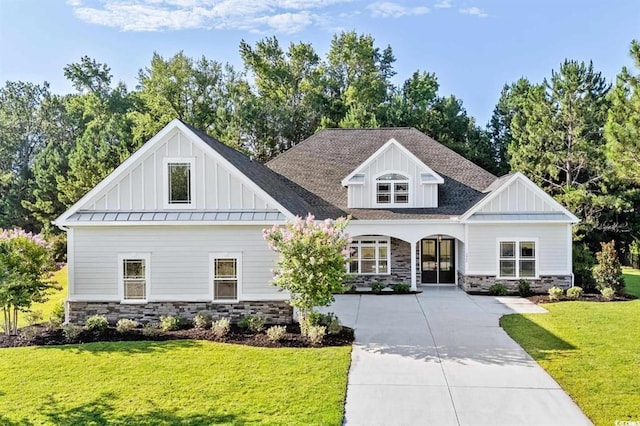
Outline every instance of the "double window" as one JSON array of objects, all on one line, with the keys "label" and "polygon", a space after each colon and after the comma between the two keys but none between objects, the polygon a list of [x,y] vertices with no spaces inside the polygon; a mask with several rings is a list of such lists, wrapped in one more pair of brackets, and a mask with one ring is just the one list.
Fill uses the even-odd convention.
[{"label": "double window", "polygon": [[241,275],[241,254],[235,254],[219,253],[221,254],[210,254],[211,273],[213,296],[213,301],[238,301],[239,286]]},{"label": "double window", "polygon": [[119,276],[121,299],[123,302],[134,303],[142,303],[146,302],[148,295],[149,282],[150,276],[149,272],[150,254],[124,254],[119,256],[118,260],[119,264]]},{"label": "double window", "polygon": [[390,274],[390,241],[386,238],[364,237],[359,239],[355,239],[350,246],[351,252],[347,270],[348,273],[365,275],[380,274]]},{"label": "double window", "polygon": [[395,173],[387,173],[376,178],[376,203],[380,205],[407,204],[409,203],[409,178],[403,175]]},{"label": "double window", "polygon": [[532,240],[504,240],[499,242],[499,276],[502,278],[533,278],[537,277],[537,252],[536,241]]},{"label": "double window", "polygon": [[195,159],[191,158],[167,158],[164,160],[165,190],[165,208],[191,208],[195,206],[194,198],[195,168]]}]

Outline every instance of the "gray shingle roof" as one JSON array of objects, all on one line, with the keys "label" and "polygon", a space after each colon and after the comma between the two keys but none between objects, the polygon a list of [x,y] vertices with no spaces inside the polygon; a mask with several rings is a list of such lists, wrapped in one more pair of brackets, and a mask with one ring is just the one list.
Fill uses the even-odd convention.
[{"label": "gray shingle roof", "polygon": [[[487,194],[483,192],[497,179],[495,176],[414,128],[380,128],[378,129],[326,129],[314,135],[267,163],[267,167],[285,177],[292,183],[290,189],[306,200],[318,218],[333,217],[350,213],[354,219],[435,219],[461,215]],[[439,206],[435,208],[391,209],[347,209],[347,189],[341,185],[341,181],[392,137],[444,178],[444,183],[439,186]]]}]

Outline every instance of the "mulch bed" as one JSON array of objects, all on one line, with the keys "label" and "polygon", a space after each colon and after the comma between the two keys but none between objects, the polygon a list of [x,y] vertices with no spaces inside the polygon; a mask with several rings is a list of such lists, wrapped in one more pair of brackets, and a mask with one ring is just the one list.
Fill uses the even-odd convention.
[{"label": "mulch bed", "polygon": [[287,334],[280,342],[271,342],[264,332],[255,334],[233,325],[228,335],[221,339],[215,337],[211,330],[194,328],[174,331],[163,331],[155,328],[152,332],[139,328],[123,333],[118,332],[112,327],[101,333],[89,331],[82,331],[74,341],[70,342],[66,340],[62,329],[51,329],[43,324],[39,324],[21,329],[18,336],[12,336],[0,335],[0,348],[32,346],[41,346],[90,343],[95,342],[142,341],[160,341],[185,339],[202,340],[251,346],[275,348],[286,347],[292,347],[296,348],[311,347],[350,346],[354,340],[354,330],[344,326],[339,334],[327,334],[320,345],[311,345],[305,337],[301,336],[298,324],[287,325]]},{"label": "mulch bed", "polygon": [[615,296],[612,300],[605,300],[601,294],[595,294],[587,293],[576,299],[571,299],[564,296],[561,297],[557,300],[551,300],[548,295],[535,295],[527,297],[527,299],[534,303],[538,304],[571,301],[579,301],[602,302],[617,302],[633,300],[635,299],[635,297],[628,295],[624,297]]}]

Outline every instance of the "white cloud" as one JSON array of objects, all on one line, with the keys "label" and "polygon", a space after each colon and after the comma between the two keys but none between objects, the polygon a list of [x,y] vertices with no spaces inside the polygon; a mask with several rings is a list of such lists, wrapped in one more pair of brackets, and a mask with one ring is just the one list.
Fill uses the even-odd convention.
[{"label": "white cloud", "polygon": [[423,6],[413,7],[409,7],[393,2],[377,2],[371,4],[367,7],[371,12],[372,16],[385,18],[389,17],[398,18],[403,16],[422,15],[428,13],[429,9]]},{"label": "white cloud", "polygon": [[471,8],[462,9],[458,10],[462,13],[476,16],[483,18],[488,17],[488,14],[479,8],[477,7],[469,7]]},{"label": "white cloud", "polygon": [[313,16],[308,12],[307,11],[300,13],[286,13],[258,18],[253,21],[262,24],[266,24],[269,28],[278,33],[293,34],[302,30],[313,23]]},{"label": "white cloud", "polygon": [[442,8],[440,9],[451,8],[452,6],[451,1],[449,0],[441,0],[434,5],[435,8]]}]

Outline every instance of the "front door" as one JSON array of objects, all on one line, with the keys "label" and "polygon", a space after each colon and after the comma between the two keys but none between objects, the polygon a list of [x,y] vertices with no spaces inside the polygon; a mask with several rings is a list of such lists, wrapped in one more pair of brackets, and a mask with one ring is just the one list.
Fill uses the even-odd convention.
[{"label": "front door", "polygon": [[455,239],[423,239],[421,245],[421,257],[422,283],[449,284],[455,283]]}]

